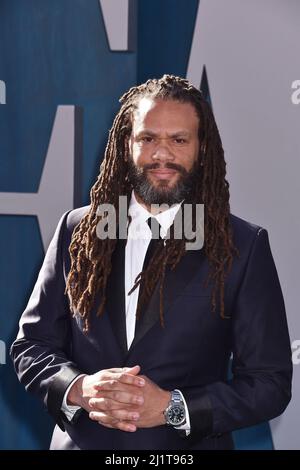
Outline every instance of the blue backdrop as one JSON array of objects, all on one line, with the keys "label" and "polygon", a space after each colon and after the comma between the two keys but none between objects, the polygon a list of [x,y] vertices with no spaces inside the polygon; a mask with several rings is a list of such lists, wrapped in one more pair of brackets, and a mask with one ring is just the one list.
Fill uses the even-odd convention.
[{"label": "blue backdrop", "polygon": [[[128,88],[149,78],[167,73],[185,76],[187,67],[198,5],[198,0],[140,0],[135,4],[137,21],[136,44],[132,51],[120,52],[110,51],[99,0],[0,0],[0,79],[5,81],[7,90],[7,104],[0,106],[0,192],[36,192],[39,185],[57,106],[63,104],[75,104],[83,107],[83,151],[81,185],[78,189],[81,196],[80,206],[89,202],[89,190],[97,174],[112,119],[118,108],[118,98]],[[8,349],[17,332],[17,324],[34,284],[44,253],[37,219],[32,216],[0,215],[0,238],[1,254],[0,277],[0,340],[5,342]],[[25,392],[18,382],[7,354],[6,363],[0,365],[0,449],[47,449],[54,423],[38,401]],[[234,436],[237,448],[268,449],[273,447],[268,423],[256,427],[236,432]]]}]

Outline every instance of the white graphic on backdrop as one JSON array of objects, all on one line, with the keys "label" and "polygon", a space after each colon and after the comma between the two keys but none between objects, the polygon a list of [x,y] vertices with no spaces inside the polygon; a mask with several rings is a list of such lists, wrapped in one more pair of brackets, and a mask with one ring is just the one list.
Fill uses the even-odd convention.
[{"label": "white graphic on backdrop", "polygon": [[6,364],[6,343],[2,340],[0,340],[0,365],[2,365]]},{"label": "white graphic on backdrop", "polygon": [[14,193],[4,192],[0,193],[0,214],[31,215],[36,215],[38,218],[44,249],[47,248],[59,219],[64,212],[73,208],[74,186],[74,132],[75,106],[59,106],[57,110],[50,141],[40,183],[38,193]]},{"label": "white graphic on backdrop", "polygon": [[0,104],[6,104],[6,85],[4,81],[2,80],[0,80]]},{"label": "white graphic on backdrop", "polygon": [[[299,213],[298,203],[300,190],[299,181],[300,166],[299,108],[291,103],[291,85],[299,73],[299,61],[295,61],[297,46],[300,42],[299,18],[300,14],[300,1],[285,2],[281,0],[253,0],[246,2],[231,0],[224,2],[217,0],[200,0],[188,68],[187,77],[199,88],[204,65],[206,68],[213,108],[222,138],[226,157],[231,193],[231,207],[233,213],[263,226],[269,230],[271,245],[284,294],[291,336],[300,337],[300,323],[298,301],[300,218],[295,215]],[[293,398],[284,414],[271,422],[272,433],[275,449],[296,449],[300,447],[299,426],[300,404],[300,367],[294,367]],[[298,102],[299,88],[292,99]]]},{"label": "white graphic on backdrop", "polygon": [[108,38],[109,46],[112,51],[127,51],[129,48],[129,0],[99,0],[102,11],[105,26]]},{"label": "white graphic on backdrop", "polygon": [[294,340],[292,343],[291,348],[292,346],[292,356],[293,364],[295,365],[299,365],[300,363],[300,340]]},{"label": "white graphic on backdrop", "polygon": [[297,105],[300,104],[300,80],[294,80],[292,84],[292,89],[295,90],[292,94],[291,97],[292,103]]}]

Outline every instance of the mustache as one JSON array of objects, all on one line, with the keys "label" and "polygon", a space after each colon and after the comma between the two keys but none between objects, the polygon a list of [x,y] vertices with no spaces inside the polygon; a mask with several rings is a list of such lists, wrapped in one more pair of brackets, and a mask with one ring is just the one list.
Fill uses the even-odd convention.
[{"label": "mustache", "polygon": [[143,172],[145,172],[149,170],[166,169],[176,170],[177,171],[183,175],[185,175],[188,173],[186,169],[183,167],[181,165],[169,162],[164,165],[163,166],[158,163],[149,164],[145,164],[143,167]]}]

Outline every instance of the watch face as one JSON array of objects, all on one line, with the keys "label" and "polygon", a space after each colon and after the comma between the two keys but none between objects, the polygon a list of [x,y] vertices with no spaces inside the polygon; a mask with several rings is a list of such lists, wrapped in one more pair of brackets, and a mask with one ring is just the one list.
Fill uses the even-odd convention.
[{"label": "watch face", "polygon": [[185,420],[185,410],[184,406],[178,405],[174,405],[168,409],[167,412],[167,418],[169,423],[175,426],[182,424]]}]

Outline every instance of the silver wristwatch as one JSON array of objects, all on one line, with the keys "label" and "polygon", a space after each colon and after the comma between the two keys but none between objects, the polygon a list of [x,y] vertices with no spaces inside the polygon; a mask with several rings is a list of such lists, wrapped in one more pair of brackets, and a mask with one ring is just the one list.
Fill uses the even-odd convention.
[{"label": "silver wristwatch", "polygon": [[175,427],[183,425],[186,421],[186,412],[183,400],[182,401],[181,393],[177,390],[173,390],[171,393],[171,399],[168,406],[164,412],[165,420],[166,418],[166,423]]}]

